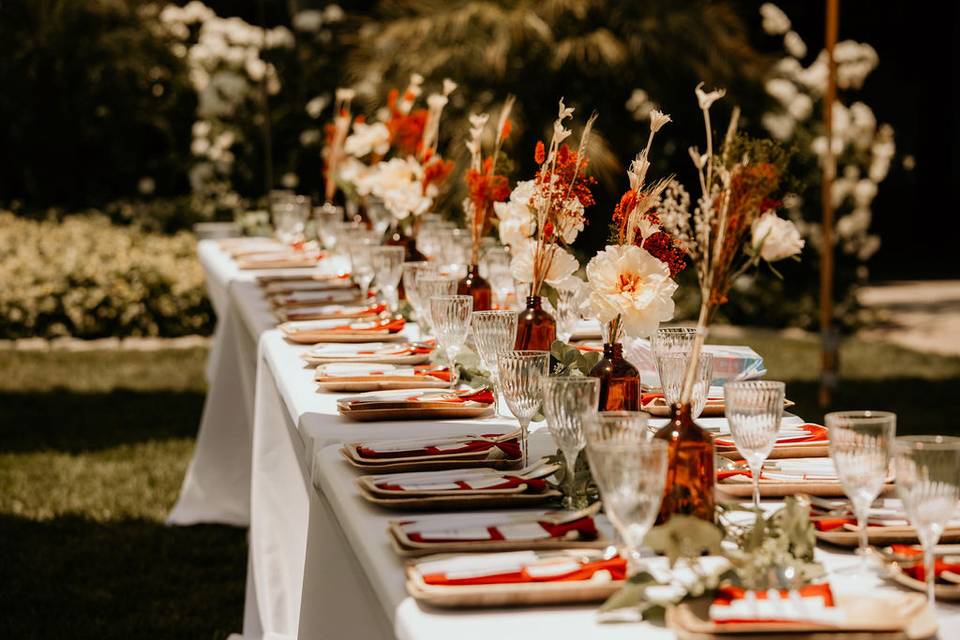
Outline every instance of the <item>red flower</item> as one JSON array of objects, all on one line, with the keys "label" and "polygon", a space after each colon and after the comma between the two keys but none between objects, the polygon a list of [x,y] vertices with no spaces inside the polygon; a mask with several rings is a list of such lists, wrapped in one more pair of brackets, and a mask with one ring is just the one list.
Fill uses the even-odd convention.
[{"label": "red flower", "polygon": [[617,227],[617,232],[620,242],[623,242],[626,235],[626,229],[630,214],[636,205],[636,194],[633,190],[629,190],[622,196],[620,201],[616,207],[612,218],[613,224]]},{"label": "red flower", "polygon": [[509,135],[512,130],[512,123],[509,119],[505,120],[500,134],[501,139],[506,139]]},{"label": "red flower", "polygon": [[439,187],[446,179],[452,171],[454,167],[454,161],[445,161],[441,158],[437,157],[424,166],[424,175],[422,181],[422,187],[425,192],[430,185],[434,184]]},{"label": "red flower", "polygon": [[674,277],[686,267],[686,252],[679,246],[671,235],[662,230],[651,235],[644,241],[638,235],[637,244],[646,250],[652,255],[666,264],[670,271],[670,276]]},{"label": "red flower", "polygon": [[542,165],[545,160],[545,149],[543,141],[538,141],[536,144],[534,157],[537,164]]},{"label": "red flower", "polygon": [[390,132],[391,140],[395,147],[401,154],[414,155],[419,151],[427,118],[427,109],[417,109],[408,114],[404,114],[398,111],[393,112],[387,126]]}]

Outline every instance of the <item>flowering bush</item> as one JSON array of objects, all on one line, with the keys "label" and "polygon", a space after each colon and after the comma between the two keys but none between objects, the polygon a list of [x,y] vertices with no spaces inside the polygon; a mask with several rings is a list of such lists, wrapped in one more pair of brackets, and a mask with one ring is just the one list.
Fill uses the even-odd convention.
[{"label": "flowering bush", "polygon": [[74,215],[62,220],[33,221],[15,217],[11,212],[0,212],[0,338],[75,336],[83,339],[110,336],[175,336],[210,332],[213,314],[205,295],[203,273],[196,256],[195,238],[183,232],[170,236],[145,233],[136,228],[111,225],[109,219],[101,215]]}]

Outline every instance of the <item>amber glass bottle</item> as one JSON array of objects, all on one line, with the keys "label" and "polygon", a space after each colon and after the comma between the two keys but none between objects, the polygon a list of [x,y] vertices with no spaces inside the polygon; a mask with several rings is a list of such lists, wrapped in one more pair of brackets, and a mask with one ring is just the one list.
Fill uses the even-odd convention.
[{"label": "amber glass bottle", "polygon": [[693,421],[689,404],[672,406],[670,422],[659,430],[654,436],[668,442],[668,467],[665,491],[656,524],[663,524],[674,514],[692,515],[711,522],[715,521],[715,492],[714,447],[711,435]]},{"label": "amber glass bottle", "polygon": [[540,296],[527,296],[526,301],[526,308],[519,313],[517,331],[514,349],[519,350],[538,350],[549,351],[556,338],[556,323],[554,318],[542,308],[542,300]]},{"label": "amber glass bottle", "polygon": [[388,236],[385,244],[392,246],[404,246],[406,253],[404,260],[408,262],[423,261],[427,259],[416,247],[416,243],[415,238],[405,234],[403,230],[399,227]]},{"label": "amber glass bottle", "polygon": [[480,276],[478,265],[474,264],[468,266],[466,276],[458,282],[457,295],[470,295],[473,299],[473,311],[483,311],[492,309],[492,288],[488,281]]},{"label": "amber glass bottle", "polygon": [[639,371],[623,357],[623,347],[621,343],[604,343],[603,348],[604,357],[590,370],[590,376],[600,378],[599,411],[641,411],[641,388]]}]

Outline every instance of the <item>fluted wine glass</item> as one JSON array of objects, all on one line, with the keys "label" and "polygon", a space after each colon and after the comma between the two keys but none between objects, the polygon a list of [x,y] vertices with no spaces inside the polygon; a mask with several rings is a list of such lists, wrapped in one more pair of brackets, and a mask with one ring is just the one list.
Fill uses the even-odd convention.
[{"label": "fluted wine glass", "polygon": [[689,355],[692,350],[693,344],[697,334],[697,329],[688,327],[666,327],[658,329],[651,340],[651,348],[654,356],[665,353],[680,353]]},{"label": "fluted wine glass", "polygon": [[[664,351],[655,356],[657,368],[666,405],[670,407],[680,402],[682,388],[685,380],[687,367],[690,360],[690,353]],[[713,358],[711,354],[702,352],[699,356],[694,377],[694,381],[690,396],[691,416],[695,419],[701,415],[706,404],[713,375]]]},{"label": "fluted wine glass", "polygon": [[889,473],[890,462],[896,433],[896,415],[890,412],[878,411],[843,411],[828,413],[825,417],[829,440],[829,451],[840,483],[851,504],[858,523],[859,539],[858,552],[862,558],[861,570],[868,575],[868,543],[867,524],[870,507],[882,490]]},{"label": "fluted wine glass", "polygon": [[355,283],[361,290],[361,298],[363,303],[367,303],[370,285],[375,275],[372,257],[372,249],[378,245],[373,238],[365,234],[357,234],[348,240],[348,253],[350,261],[350,271],[351,277]]},{"label": "fluted wine glass", "polygon": [[664,490],[667,468],[667,442],[656,439],[636,439],[631,432],[598,430],[594,432],[594,437],[589,439],[586,446],[587,456],[593,477],[599,489],[605,512],[617,531],[624,546],[628,563],[628,573],[632,575],[640,569],[640,548],[658,513]]},{"label": "fluted wine glass", "polygon": [[420,324],[421,336],[434,335],[430,304],[431,298],[443,295],[452,295],[456,294],[458,279],[438,275],[434,273],[418,273],[416,280],[417,295],[420,301],[420,310],[423,314],[417,313]]},{"label": "fluted wine glass", "polygon": [[456,366],[456,358],[462,349],[469,331],[473,300],[472,296],[460,295],[433,296],[430,300],[431,317],[434,321],[434,330],[438,345],[443,351],[447,359],[450,376],[451,388],[455,388],[459,378]]},{"label": "fluted wine glass", "polygon": [[499,394],[500,389],[497,356],[502,353],[512,351],[515,341],[518,322],[518,316],[516,312],[508,310],[486,310],[473,312],[471,321],[474,343],[483,368],[489,372],[494,387],[495,407],[496,415],[500,416],[500,407]]},{"label": "fluted wine glass", "polygon": [[418,290],[416,284],[416,280],[419,274],[430,275],[437,275],[436,267],[430,263],[425,261],[409,261],[402,264],[402,282],[404,289],[404,293],[407,300],[412,308],[418,323],[422,323],[423,312]]},{"label": "fluted wine glass", "polygon": [[555,314],[557,337],[561,342],[569,342],[575,330],[580,319],[579,304],[579,288],[565,288],[557,290],[557,303],[555,306]]},{"label": "fluted wine glass", "polygon": [[523,465],[528,465],[528,428],[533,417],[541,407],[543,398],[542,389],[542,379],[549,374],[549,351],[515,350],[499,354],[497,358],[499,378],[507,405],[514,417],[519,421],[521,429],[521,450]]},{"label": "fluted wine glass", "polygon": [[592,441],[600,442],[614,440],[625,442],[642,442],[651,439],[652,435],[648,428],[649,414],[637,411],[601,411],[591,415],[584,425],[585,438],[588,445]]},{"label": "fluted wine glass", "polygon": [[372,264],[374,271],[374,276],[378,292],[390,309],[391,313],[395,313],[399,307],[398,287],[402,273],[402,267],[405,254],[405,248],[401,246],[379,246],[372,249]]},{"label": "fluted wine glass", "polygon": [[897,493],[922,545],[924,553],[924,574],[928,601],[931,606],[935,603],[935,582],[936,578],[934,549],[949,521],[956,511],[960,494],[960,438],[945,436],[907,436],[896,439],[894,446],[894,465]]},{"label": "fluted wine glass", "polygon": [[573,509],[581,508],[584,496],[576,496],[575,469],[578,456],[586,443],[584,428],[584,422],[592,418],[598,407],[600,382],[599,378],[582,376],[559,376],[543,378],[543,408],[550,432],[564,456],[566,471],[567,491],[564,497],[564,507]]},{"label": "fluted wine glass", "polygon": [[740,381],[728,383],[724,388],[725,413],[736,448],[749,465],[753,486],[753,504],[759,518],[760,510],[760,478],[763,465],[775,445],[784,407],[785,383],[773,381]]}]

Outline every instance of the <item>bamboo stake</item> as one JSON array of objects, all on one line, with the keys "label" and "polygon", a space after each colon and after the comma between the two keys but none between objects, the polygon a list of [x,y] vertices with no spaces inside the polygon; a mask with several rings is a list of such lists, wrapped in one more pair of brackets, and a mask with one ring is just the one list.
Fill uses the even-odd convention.
[{"label": "bamboo stake", "polygon": [[822,232],[820,294],[821,360],[821,381],[819,393],[820,407],[825,408],[831,403],[831,394],[837,385],[838,367],[838,337],[834,324],[833,293],[834,258],[834,214],[832,198],[832,186],[836,172],[836,161],[833,151],[832,107],[836,97],[836,82],[837,72],[834,49],[838,37],[839,9],[839,0],[826,0],[826,48],[828,56],[828,80],[823,106],[823,115],[827,144],[823,162],[821,190],[822,216]]}]

